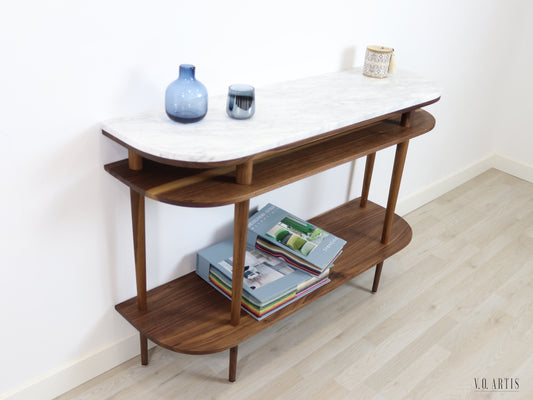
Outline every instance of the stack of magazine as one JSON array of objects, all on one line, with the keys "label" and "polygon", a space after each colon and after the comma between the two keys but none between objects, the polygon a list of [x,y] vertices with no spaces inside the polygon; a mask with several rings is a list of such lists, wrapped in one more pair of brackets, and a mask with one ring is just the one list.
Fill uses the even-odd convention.
[{"label": "stack of magazine", "polygon": [[[259,321],[329,282],[329,273],[334,261],[342,251],[345,241],[306,222],[271,204],[269,204],[249,218],[242,298],[242,308]],[[232,264],[233,244],[231,239],[198,252],[196,273],[231,300],[232,276]]]}]

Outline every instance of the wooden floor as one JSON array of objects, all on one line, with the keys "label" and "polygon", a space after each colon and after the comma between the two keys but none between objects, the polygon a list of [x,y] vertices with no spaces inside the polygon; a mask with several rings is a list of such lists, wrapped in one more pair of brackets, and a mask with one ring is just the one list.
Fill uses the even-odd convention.
[{"label": "wooden floor", "polygon": [[[222,399],[292,399],[533,399],[533,185],[492,169],[476,178],[406,216],[414,231],[413,240],[408,247],[385,263],[378,294],[370,294],[373,271],[367,272],[296,314],[239,346],[237,383],[227,382],[228,352],[200,357],[178,354],[159,348],[151,349],[149,366],[143,367],[137,357],[63,395],[59,399],[93,400]],[[480,389],[484,382],[487,390],[476,390],[476,379]]]}]

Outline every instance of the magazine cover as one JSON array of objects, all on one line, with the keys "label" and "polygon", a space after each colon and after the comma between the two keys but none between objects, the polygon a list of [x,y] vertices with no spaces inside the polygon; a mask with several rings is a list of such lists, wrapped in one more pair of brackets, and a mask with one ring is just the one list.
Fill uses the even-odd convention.
[{"label": "magazine cover", "polygon": [[340,253],[346,241],[331,234],[269,203],[249,219],[247,243],[271,255],[285,259],[289,263],[317,276],[328,267]]}]

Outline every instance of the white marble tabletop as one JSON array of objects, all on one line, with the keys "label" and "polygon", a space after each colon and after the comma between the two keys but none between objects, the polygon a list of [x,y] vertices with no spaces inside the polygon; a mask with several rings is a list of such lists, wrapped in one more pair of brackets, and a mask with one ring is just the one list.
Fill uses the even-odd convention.
[{"label": "white marble tabletop", "polygon": [[256,88],[256,109],[254,117],[245,121],[229,118],[225,113],[226,95],[209,97],[207,114],[199,123],[183,124],[170,120],[166,115],[164,109],[106,121],[102,125],[102,130],[128,145],[145,153],[171,160],[190,162],[218,162],[242,158],[370,119],[436,100],[440,97],[440,90],[435,84],[409,72],[401,71],[384,79],[377,79],[363,76],[360,69],[337,72]]}]

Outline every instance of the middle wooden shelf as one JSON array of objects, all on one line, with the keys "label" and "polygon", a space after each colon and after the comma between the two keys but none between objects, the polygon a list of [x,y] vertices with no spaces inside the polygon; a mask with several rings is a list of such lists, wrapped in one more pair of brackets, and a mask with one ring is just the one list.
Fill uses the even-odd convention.
[{"label": "middle wooden shelf", "polygon": [[253,178],[250,185],[236,184],[235,179],[235,166],[227,166],[207,169],[178,167],[159,163],[145,159],[142,170],[133,170],[128,167],[128,160],[119,161],[106,165],[105,169],[112,175],[127,185],[133,190],[152,199],[170,204],[192,207],[211,207],[238,203],[315,174],[421,135],[433,129],[435,121],[432,115],[423,110],[415,110],[410,127],[401,126],[399,115],[362,127],[347,129],[337,136],[287,150],[280,149],[250,158],[253,162]]}]

